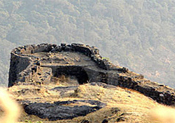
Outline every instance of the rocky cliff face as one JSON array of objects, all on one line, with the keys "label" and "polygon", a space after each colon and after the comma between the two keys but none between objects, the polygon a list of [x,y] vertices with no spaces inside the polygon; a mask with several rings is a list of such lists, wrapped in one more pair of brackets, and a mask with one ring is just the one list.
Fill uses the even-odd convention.
[{"label": "rocky cliff face", "polygon": [[155,82],[152,82],[146,79],[145,79],[143,75],[137,74],[125,68],[118,66],[114,65],[109,61],[100,56],[99,51],[97,48],[82,44],[74,44],[76,43],[68,45],[62,43],[60,47],[54,44],[28,45],[14,49],[11,53],[11,59],[9,77],[9,88],[15,84],[21,83],[36,84],[36,83],[43,84],[49,84],[55,80],[52,78],[57,78],[62,75],[67,76],[72,76],[76,77],[79,84],[90,82],[102,82],[108,84],[133,89],[142,93],[145,95],[150,97],[158,102],[163,103],[169,105],[175,105],[175,90],[164,85],[161,85]]}]

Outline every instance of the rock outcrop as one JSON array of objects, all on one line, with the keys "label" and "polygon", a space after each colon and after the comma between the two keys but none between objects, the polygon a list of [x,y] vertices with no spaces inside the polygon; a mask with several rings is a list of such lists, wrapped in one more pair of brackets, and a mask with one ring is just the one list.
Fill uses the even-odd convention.
[{"label": "rock outcrop", "polygon": [[[83,116],[84,116],[90,113],[98,110],[106,106],[107,105],[98,101],[92,100],[74,100],[72,101],[59,101],[52,103],[29,103],[24,106],[24,108],[25,112],[31,115],[35,115],[41,118],[46,118],[52,121],[59,120],[68,119],[72,119],[76,117]],[[77,103],[86,103],[89,105],[85,105],[77,106],[79,105],[73,106],[67,106],[71,104],[73,105]],[[91,105],[93,106],[90,106]]]},{"label": "rock outcrop", "polygon": [[62,43],[60,47],[54,44],[26,45],[28,46],[19,47],[15,49],[11,52],[11,59],[9,77],[9,87],[19,83],[19,82],[23,83],[27,83],[36,84],[36,83],[43,84],[48,84],[52,82],[54,77],[58,77],[62,75],[69,76],[75,76],[80,84],[91,82],[101,82],[117,86],[133,89],[142,93],[145,95],[150,97],[158,102],[168,105],[175,105],[175,90],[171,88],[164,85],[159,84],[155,82],[152,82],[144,78],[144,76],[130,71],[126,68],[114,65],[109,61],[100,56],[99,51],[97,48],[82,44],[74,44],[69,45],[63,44]]}]

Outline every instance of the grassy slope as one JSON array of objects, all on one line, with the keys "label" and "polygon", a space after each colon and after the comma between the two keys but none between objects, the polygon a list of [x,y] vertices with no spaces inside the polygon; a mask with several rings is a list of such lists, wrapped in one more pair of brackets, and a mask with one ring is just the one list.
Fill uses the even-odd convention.
[{"label": "grassy slope", "polygon": [[[93,123],[101,123],[104,119],[108,119],[109,123],[113,123],[117,121],[118,118],[126,120],[123,122],[134,123],[136,122],[141,123],[159,123],[149,118],[152,109],[159,107],[163,107],[162,106],[151,99],[137,92],[131,90],[125,89],[119,87],[113,88],[104,88],[100,86],[93,86],[89,84],[83,84],[85,85],[80,85],[76,91],[71,91],[66,93],[68,94],[61,96],[57,93],[53,91],[48,91],[45,86],[38,86],[28,85],[26,86],[22,85],[18,86],[14,86],[8,90],[13,94],[13,97],[19,100],[25,100],[36,101],[35,97],[39,97],[42,98],[37,101],[40,102],[49,102],[65,100],[83,99],[87,100],[91,99],[94,100],[98,100],[102,102],[107,103],[107,106],[98,111],[91,113],[84,117],[78,117],[71,120],[52,121],[54,123],[75,123],[80,122],[85,119],[89,120]],[[35,116],[29,115],[28,115],[24,112],[23,112],[19,120],[21,122],[26,120],[30,120],[34,122],[39,121],[44,121],[42,122],[47,123],[51,122],[51,121],[47,121],[47,119],[41,119]],[[23,92],[21,91],[25,89],[30,89],[31,91],[21,93]],[[57,86],[52,84],[52,85],[47,86],[48,89]],[[38,89],[40,90],[36,92],[35,90],[39,90]],[[80,105],[84,105],[82,104],[77,104]],[[64,85],[60,85],[58,86],[62,86]]]}]

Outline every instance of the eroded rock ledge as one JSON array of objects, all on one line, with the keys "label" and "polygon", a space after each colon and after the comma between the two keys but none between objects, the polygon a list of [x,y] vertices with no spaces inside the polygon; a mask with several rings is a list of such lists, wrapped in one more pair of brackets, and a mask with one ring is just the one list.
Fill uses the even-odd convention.
[{"label": "eroded rock ledge", "polygon": [[11,59],[9,75],[9,87],[14,85],[15,83],[22,82],[26,82],[43,84],[47,84],[53,81],[53,78],[56,78],[62,75],[69,76],[75,76],[80,84],[91,82],[101,82],[112,85],[124,87],[136,90],[144,94],[145,95],[150,97],[158,102],[163,103],[169,105],[175,105],[175,90],[171,88],[164,85],[159,84],[155,82],[152,82],[144,78],[144,76],[130,71],[126,68],[114,65],[109,61],[100,56],[99,51],[97,48],[82,44],[74,44],[67,45],[62,43],[60,47],[54,44],[26,45],[28,46],[19,47],[15,49],[11,52]]},{"label": "eroded rock ledge", "polygon": [[[71,101],[59,101],[52,103],[29,103],[24,106],[24,108],[25,112],[31,115],[35,115],[41,118],[46,118],[52,121],[60,120],[65,119],[72,119],[76,117],[83,116],[84,116],[90,113],[98,110],[106,106],[106,104],[98,101],[92,100],[75,100]],[[85,103],[88,105],[80,105],[80,102],[81,103]],[[78,102],[79,104],[77,104]]]}]

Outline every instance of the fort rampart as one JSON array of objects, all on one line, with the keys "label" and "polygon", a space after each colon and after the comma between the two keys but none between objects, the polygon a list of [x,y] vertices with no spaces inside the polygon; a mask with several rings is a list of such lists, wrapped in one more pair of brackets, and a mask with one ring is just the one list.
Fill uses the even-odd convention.
[{"label": "fort rampart", "polygon": [[[69,45],[65,44],[62,44],[59,46],[52,44],[28,45],[16,48],[11,52],[11,58],[9,76],[9,87],[14,85],[15,83],[22,82],[37,82],[47,84],[52,81],[51,80],[53,76],[57,76],[63,74],[75,76],[80,84],[87,82],[103,82],[109,84],[127,88],[133,89],[140,92],[149,97],[161,103],[168,105],[175,105],[175,91],[174,89],[158,83],[149,81],[150,80],[145,79],[143,75],[138,74],[128,70],[127,68],[114,65],[109,61],[101,56],[97,48],[88,46],[89,45],[79,44],[74,43]],[[91,60],[89,61],[95,63],[90,65],[82,64],[60,64],[62,61],[58,58],[50,58],[49,55],[53,53],[58,54],[64,52],[69,52],[82,54]],[[38,57],[32,54],[40,53],[44,53],[43,52],[48,54],[48,59],[42,57]],[[48,64],[48,60],[52,60],[53,64],[52,63]],[[43,64],[46,62],[47,60],[47,64]],[[58,64],[55,63],[61,62]]]}]

